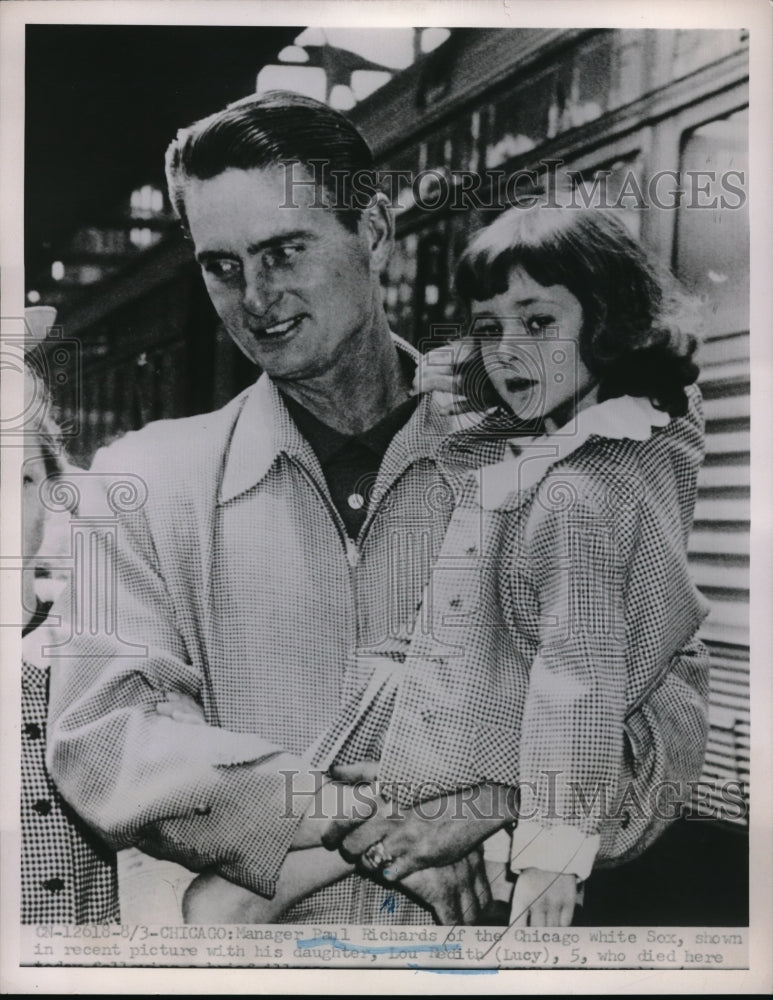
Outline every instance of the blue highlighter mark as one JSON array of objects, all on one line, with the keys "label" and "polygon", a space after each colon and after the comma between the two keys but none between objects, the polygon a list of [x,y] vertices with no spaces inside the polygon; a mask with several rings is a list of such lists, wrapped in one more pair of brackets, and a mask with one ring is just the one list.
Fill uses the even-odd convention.
[{"label": "blue highlighter mark", "polygon": [[330,946],[341,950],[366,954],[387,955],[408,951],[419,952],[457,951],[462,947],[459,943],[443,944],[417,944],[403,945],[399,947],[390,945],[381,947],[365,945],[358,945],[346,942],[341,942],[335,937],[324,936],[315,938],[296,941],[295,947],[299,949],[317,948],[323,946]]},{"label": "blue highlighter mark", "polygon": [[406,963],[408,968],[418,972],[424,972],[440,974],[461,975],[484,975],[495,974],[499,971],[497,968],[485,969],[456,969],[434,968],[422,967],[412,963]]}]

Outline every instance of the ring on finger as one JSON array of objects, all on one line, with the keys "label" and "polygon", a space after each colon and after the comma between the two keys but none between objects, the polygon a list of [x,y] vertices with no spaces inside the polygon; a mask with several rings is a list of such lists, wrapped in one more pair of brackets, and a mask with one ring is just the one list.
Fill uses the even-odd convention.
[{"label": "ring on finger", "polygon": [[368,848],[362,856],[361,860],[364,866],[370,870],[375,871],[379,871],[385,866],[392,863],[394,860],[385,847],[383,840],[379,840]]}]

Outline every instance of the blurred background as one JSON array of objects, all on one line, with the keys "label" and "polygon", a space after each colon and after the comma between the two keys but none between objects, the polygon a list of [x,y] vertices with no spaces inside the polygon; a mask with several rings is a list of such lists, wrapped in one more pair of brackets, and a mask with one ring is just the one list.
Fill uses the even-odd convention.
[{"label": "blurred background", "polygon": [[[715,906],[717,923],[745,923],[746,816],[720,790],[729,781],[739,782],[748,805],[749,756],[748,617],[749,499],[749,243],[745,190],[748,173],[748,41],[744,31],[403,28],[389,29],[28,25],[26,42],[25,273],[27,306],[55,306],[57,321],[36,351],[52,385],[72,459],[85,467],[98,446],[149,421],[216,409],[256,378],[256,371],[232,344],[211,307],[191,252],[170,210],[163,178],[163,153],[178,128],[248,94],[278,88],[302,91],[346,112],[369,140],[380,166],[426,174],[423,198],[428,205],[456,185],[454,170],[479,174],[482,206],[501,175],[537,169],[544,159],[561,160],[584,192],[604,176],[611,199],[619,198],[626,222],[704,303],[705,339],[700,356],[709,445],[690,548],[694,577],[713,607],[703,633],[713,655],[711,737],[700,810],[707,820],[682,843],[679,832],[628,881],[599,882],[610,923],[616,898],[631,924],[631,897],[638,895],[642,923],[650,922],[646,888],[654,867],[674,885],[673,898],[659,901],[691,923],[707,923]],[[425,208],[405,191],[398,214],[397,249],[384,280],[384,301],[394,330],[421,348],[459,322],[452,286],[454,264],[472,232],[494,216],[496,209]],[[661,171],[674,171],[657,182],[659,198],[676,206],[678,182],[696,171],[733,172],[737,195],[710,182],[707,194],[687,190],[680,206],[660,210],[651,204],[652,184]]]}]

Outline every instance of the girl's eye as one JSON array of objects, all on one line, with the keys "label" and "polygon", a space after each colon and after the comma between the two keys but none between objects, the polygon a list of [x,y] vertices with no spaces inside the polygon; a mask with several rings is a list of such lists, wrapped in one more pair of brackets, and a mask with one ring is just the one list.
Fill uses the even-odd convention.
[{"label": "girl's eye", "polygon": [[273,247],[264,251],[263,256],[264,265],[269,269],[277,269],[288,266],[295,262],[300,253],[304,250],[303,246],[296,244],[289,244]]},{"label": "girl's eye", "polygon": [[207,273],[219,280],[228,280],[236,277],[240,272],[240,266],[237,261],[225,258],[207,261],[204,265],[204,268]]},{"label": "girl's eye", "polygon": [[473,330],[475,336],[482,338],[492,338],[501,337],[503,333],[503,327],[500,321],[493,318],[483,318],[475,320]]},{"label": "girl's eye", "polygon": [[540,333],[547,329],[555,326],[555,317],[548,315],[536,315],[528,318],[526,322],[526,328],[532,333]]}]

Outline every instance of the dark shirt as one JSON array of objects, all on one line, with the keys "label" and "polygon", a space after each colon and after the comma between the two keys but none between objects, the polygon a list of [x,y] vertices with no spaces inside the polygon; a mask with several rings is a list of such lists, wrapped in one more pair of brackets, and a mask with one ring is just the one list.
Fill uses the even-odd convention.
[{"label": "dark shirt", "polygon": [[371,495],[381,463],[392,439],[407,422],[416,407],[418,397],[412,397],[392,411],[380,422],[362,433],[350,436],[333,429],[319,420],[300,404],[283,394],[283,399],[294,422],[318,458],[333,503],[342,519],[348,535],[355,540],[366,518]]}]

